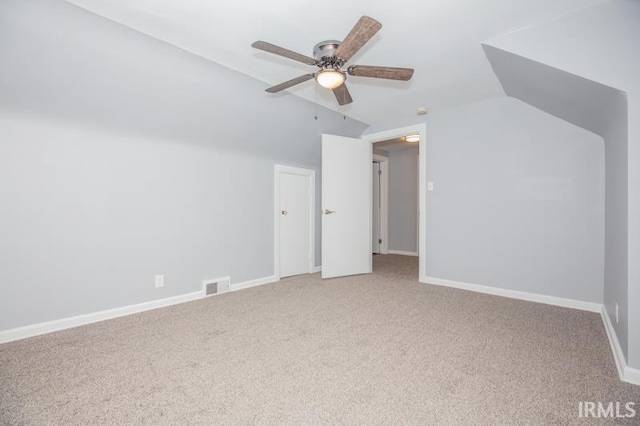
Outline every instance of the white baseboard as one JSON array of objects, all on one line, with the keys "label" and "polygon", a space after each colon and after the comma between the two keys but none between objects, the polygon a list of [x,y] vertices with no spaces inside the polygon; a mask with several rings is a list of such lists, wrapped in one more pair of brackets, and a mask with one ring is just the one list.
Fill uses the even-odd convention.
[{"label": "white baseboard", "polygon": [[203,295],[202,291],[198,291],[177,296],[107,310],[51,321],[26,326],[8,330],[0,331],[0,343],[5,343],[26,338],[62,330],[137,313],[178,304],[200,299]]},{"label": "white baseboard", "polygon": [[229,290],[231,291],[235,291],[254,287],[271,283],[275,282],[279,280],[275,275],[270,276],[252,280],[239,283],[231,283]]},{"label": "white baseboard", "polygon": [[608,337],[609,341],[613,354],[616,366],[621,379],[623,378],[624,374],[624,366],[626,365],[626,361],[623,352],[612,324],[606,310],[605,306],[603,305],[601,312],[602,319],[606,333]]},{"label": "white baseboard", "polygon": [[321,266],[317,266],[313,268],[311,273],[317,273],[322,271],[322,267]]},{"label": "white baseboard", "polygon": [[403,255],[407,256],[411,256],[418,257],[418,253],[416,252],[405,251],[397,250],[393,250],[389,249],[387,253],[390,254]]},{"label": "white baseboard", "polygon": [[632,368],[628,366],[624,366],[624,375],[620,378],[624,381],[635,385],[639,385],[640,387],[640,369]]},{"label": "white baseboard", "polygon": [[[187,302],[199,299],[206,297],[204,291],[198,291],[176,296],[107,310],[51,321],[26,326],[2,331],[0,331],[0,343],[5,343],[26,338],[63,330],[89,324],[151,310]],[[275,275],[258,279],[230,285],[229,291],[235,291],[277,281]]]},{"label": "white baseboard", "polygon": [[616,366],[621,380],[636,385],[640,385],[640,369],[631,368],[627,365],[625,357],[616,335],[615,330],[612,324],[609,316],[604,305],[602,306],[601,315],[613,354]]},{"label": "white baseboard", "polygon": [[494,295],[516,299],[558,306],[592,312],[600,313],[602,309],[602,304],[544,295],[539,294],[501,288],[460,282],[431,277],[424,277],[422,281],[424,283],[455,288]]}]

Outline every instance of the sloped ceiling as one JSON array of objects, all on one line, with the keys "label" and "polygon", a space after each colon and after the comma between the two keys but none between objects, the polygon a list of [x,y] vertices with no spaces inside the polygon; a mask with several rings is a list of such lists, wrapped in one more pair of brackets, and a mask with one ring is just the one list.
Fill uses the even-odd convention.
[{"label": "sloped ceiling", "polygon": [[[627,108],[626,93],[619,90],[515,54],[489,45],[482,45],[488,58],[507,95],[521,100],[546,112],[606,138],[612,131],[611,126],[626,125]],[[621,124],[620,119],[625,119]]]},{"label": "sloped ceiling", "polygon": [[188,53],[63,1],[48,1],[2,0],[0,7],[0,115],[9,114],[73,124],[69,128],[86,127],[159,141],[179,141],[187,145],[237,152],[254,157],[269,158],[303,166],[320,164],[320,133],[329,133],[353,137],[361,134],[367,125],[293,96],[271,99],[262,90],[262,82],[200,57]]},{"label": "sloped ceiling", "polygon": [[[315,43],[329,39],[342,40],[360,16],[366,14],[380,21],[384,27],[349,63],[354,64],[412,67],[416,72],[411,82],[394,82],[352,77],[347,83],[355,101],[350,105],[339,108],[329,90],[317,89],[311,80],[287,91],[370,124],[385,121],[405,122],[415,118],[415,107],[426,106],[431,109],[463,104],[504,94],[481,48],[481,42],[488,38],[540,23],[600,3],[604,0],[454,0],[450,1],[372,0],[365,2],[351,2],[332,0],[317,2],[294,0],[212,2],[203,0],[67,0],[78,6],[264,82],[265,88],[313,70],[309,66],[251,49],[252,41],[264,40],[310,56]],[[284,93],[269,96],[289,96]]]}]

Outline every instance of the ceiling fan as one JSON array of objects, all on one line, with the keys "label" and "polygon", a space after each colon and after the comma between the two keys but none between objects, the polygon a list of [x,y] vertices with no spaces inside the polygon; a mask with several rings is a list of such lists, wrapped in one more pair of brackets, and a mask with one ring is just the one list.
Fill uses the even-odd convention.
[{"label": "ceiling fan", "polygon": [[328,40],[318,43],[313,50],[313,58],[292,51],[264,41],[255,41],[251,47],[320,68],[318,72],[306,74],[269,88],[265,90],[270,93],[275,93],[314,78],[319,85],[332,90],[339,105],[350,104],[353,100],[345,84],[347,76],[379,78],[406,81],[410,80],[414,72],[412,68],[403,68],[357,65],[348,66],[345,71],[344,66],[381,28],[382,24],[374,19],[367,16],[362,16],[342,42],[334,40]]}]

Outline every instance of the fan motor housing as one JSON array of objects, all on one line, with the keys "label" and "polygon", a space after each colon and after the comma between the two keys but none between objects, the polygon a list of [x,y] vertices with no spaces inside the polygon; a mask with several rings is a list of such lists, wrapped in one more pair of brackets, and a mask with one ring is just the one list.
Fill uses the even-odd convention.
[{"label": "fan motor housing", "polygon": [[330,58],[334,57],[337,49],[340,46],[341,42],[336,40],[327,40],[316,44],[313,50],[313,56],[316,60],[321,61],[326,58]]}]

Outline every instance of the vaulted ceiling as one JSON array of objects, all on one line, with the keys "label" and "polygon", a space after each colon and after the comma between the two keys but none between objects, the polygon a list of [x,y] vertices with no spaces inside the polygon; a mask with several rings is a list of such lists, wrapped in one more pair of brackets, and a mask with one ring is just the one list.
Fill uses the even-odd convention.
[{"label": "vaulted ceiling", "polygon": [[434,109],[472,102],[504,93],[482,49],[481,42],[489,38],[541,23],[599,3],[604,0],[453,0],[449,1],[375,0],[350,2],[333,0],[318,2],[291,0],[213,2],[202,0],[66,0],[90,11],[264,82],[265,88],[313,71],[312,67],[253,49],[250,44],[257,40],[264,40],[309,56],[315,44],[326,39],[342,40],[361,15],[368,15],[383,23],[383,28],[348,64],[408,67],[415,68],[414,78],[408,82],[391,81],[352,77],[348,79],[348,86],[354,99],[352,104],[339,108],[330,90],[317,88],[312,80],[278,94],[256,93],[256,96],[285,96],[296,95],[370,124],[389,120],[401,122],[415,117],[415,107],[424,106]]}]

